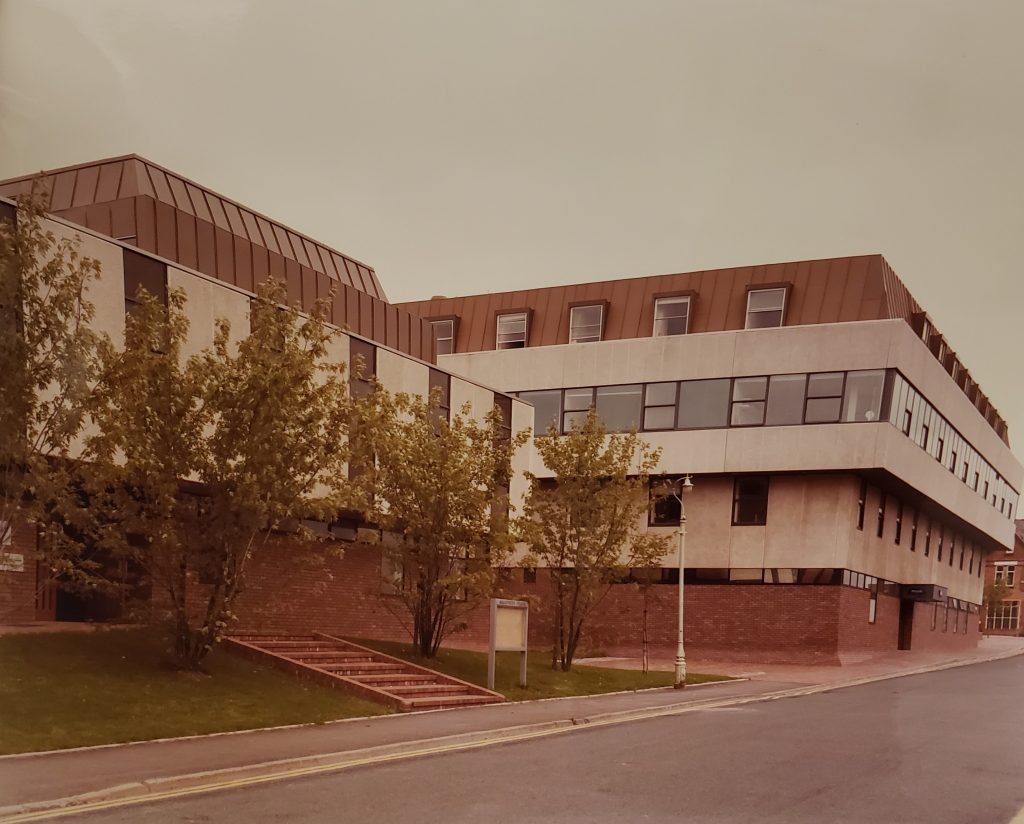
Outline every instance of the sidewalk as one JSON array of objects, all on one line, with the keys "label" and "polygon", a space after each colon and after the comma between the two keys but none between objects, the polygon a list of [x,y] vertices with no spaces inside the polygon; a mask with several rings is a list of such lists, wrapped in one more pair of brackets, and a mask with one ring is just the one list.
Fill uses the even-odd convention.
[{"label": "sidewalk", "polygon": [[[145,797],[178,786],[213,786],[224,776],[202,777],[194,774],[226,770],[273,777],[297,765],[270,764],[296,758],[311,766],[359,758],[370,748],[377,748],[363,763],[390,757],[387,753],[443,751],[468,740],[491,741],[528,737],[556,727],[609,723],[670,712],[677,707],[682,711],[806,694],[860,682],[1003,658],[1024,653],[1023,638],[986,638],[975,654],[956,657],[920,653],[902,657],[885,655],[847,667],[728,666],[737,671],[745,667],[750,680],[711,683],[679,691],[667,688],[584,697],[566,698],[341,721],[331,723],[41,753],[0,757],[0,816],[13,813],[12,806],[55,802],[72,803],[73,797],[90,794],[93,800],[109,797]],[[619,659],[620,666],[631,659]]]}]

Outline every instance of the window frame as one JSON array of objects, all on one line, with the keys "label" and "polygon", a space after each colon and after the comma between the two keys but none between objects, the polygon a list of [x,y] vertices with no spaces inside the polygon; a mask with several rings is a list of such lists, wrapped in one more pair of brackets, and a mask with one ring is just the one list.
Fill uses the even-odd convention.
[{"label": "window frame", "polygon": [[[568,306],[568,343],[572,344],[600,342],[604,340],[605,325],[608,311],[608,300],[585,300],[571,303]],[[583,340],[574,340],[573,335],[574,326],[573,321],[573,314],[578,310],[596,307],[600,309],[600,318],[598,324],[598,331],[596,340],[591,339]],[[587,328],[593,324],[586,324]]]},{"label": "window frame", "polygon": [[[785,327],[786,315],[789,304],[789,295],[793,284],[787,283],[779,283],[769,284],[751,284],[747,286],[745,299],[744,330],[755,330]],[[750,305],[752,293],[769,292],[778,290],[783,292],[782,304],[780,308],[750,310]],[[780,312],[780,320],[777,326],[751,326],[749,322],[752,310],[755,314],[773,312]]]},{"label": "window frame", "polygon": [[[692,291],[658,294],[653,296],[651,337],[673,337],[690,333],[690,322],[696,294]],[[684,330],[682,333],[670,333],[658,334],[658,307],[663,302],[682,302],[686,302],[686,310]]]},{"label": "window frame", "polygon": [[[733,500],[731,526],[766,526],[768,517],[770,490],[770,475],[735,475],[734,480]],[[741,494],[740,489],[741,483],[756,482],[763,482],[763,506],[759,507],[760,517],[750,521],[739,521],[738,517],[741,498],[753,498],[749,493]]]},{"label": "window frame", "polygon": [[[459,328],[459,316],[454,315],[427,318],[431,325],[433,335],[435,355],[452,354],[456,352],[456,344]],[[439,324],[451,323],[451,334],[449,338],[441,337],[437,334]],[[447,352],[441,352],[439,346],[441,340],[446,340],[450,341],[450,350]]]},{"label": "window frame", "polygon": [[[528,348],[532,324],[532,309],[528,308],[511,308],[495,310],[494,332],[494,351],[503,351],[514,349]],[[520,345],[516,346],[502,345],[500,326],[502,318],[523,316],[524,322],[523,338]],[[511,341],[511,343],[519,343],[519,341]]]}]

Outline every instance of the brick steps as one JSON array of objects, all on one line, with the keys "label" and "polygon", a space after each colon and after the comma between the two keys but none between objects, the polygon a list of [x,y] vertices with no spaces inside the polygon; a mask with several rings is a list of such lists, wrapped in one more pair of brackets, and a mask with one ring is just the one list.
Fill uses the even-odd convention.
[{"label": "brick steps", "polygon": [[239,633],[226,640],[228,648],[257,659],[268,660],[294,672],[346,690],[403,712],[471,706],[503,702],[505,697],[481,687],[325,634],[282,635],[266,633]]}]

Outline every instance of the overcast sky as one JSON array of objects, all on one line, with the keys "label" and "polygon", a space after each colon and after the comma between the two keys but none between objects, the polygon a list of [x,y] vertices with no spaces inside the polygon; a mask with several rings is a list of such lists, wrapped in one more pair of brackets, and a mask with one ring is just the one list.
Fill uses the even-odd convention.
[{"label": "overcast sky", "polygon": [[350,2],[167,0],[0,0],[0,178],[135,151],[374,265],[392,301],[827,256],[882,252],[930,314],[1007,420],[1016,444],[1024,437],[1024,399],[1019,370],[1024,284],[1020,271],[1024,227],[1024,2],[916,0],[734,0],[577,0]]}]

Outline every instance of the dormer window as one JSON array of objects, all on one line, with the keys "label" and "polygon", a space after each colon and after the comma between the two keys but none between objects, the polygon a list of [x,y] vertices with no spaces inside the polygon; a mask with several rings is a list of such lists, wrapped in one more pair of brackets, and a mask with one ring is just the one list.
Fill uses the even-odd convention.
[{"label": "dormer window", "polygon": [[456,324],[454,317],[449,319],[435,320],[431,321],[435,343],[436,355],[442,355],[454,353],[455,328]]},{"label": "dormer window", "polygon": [[528,327],[528,312],[516,312],[515,313],[501,314],[497,315],[496,350],[523,348],[526,346]]},{"label": "dormer window", "polygon": [[753,289],[749,291],[747,296],[746,329],[753,329],[781,327],[783,323],[787,289],[784,287],[765,289]]},{"label": "dormer window", "polygon": [[600,341],[602,337],[604,306],[603,304],[574,306],[570,310],[570,323],[569,342],[574,343],[593,342]]},{"label": "dormer window", "polygon": [[653,336],[661,336],[682,335],[688,333],[688,324],[690,301],[689,296],[655,298]]}]

